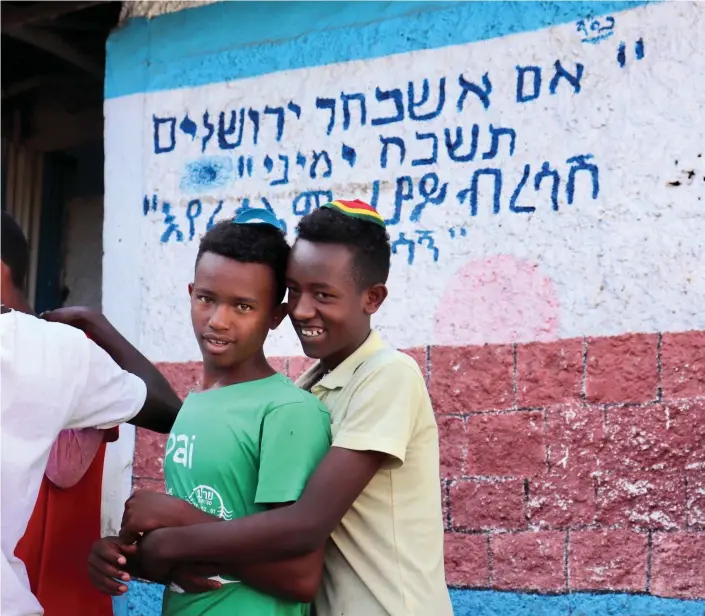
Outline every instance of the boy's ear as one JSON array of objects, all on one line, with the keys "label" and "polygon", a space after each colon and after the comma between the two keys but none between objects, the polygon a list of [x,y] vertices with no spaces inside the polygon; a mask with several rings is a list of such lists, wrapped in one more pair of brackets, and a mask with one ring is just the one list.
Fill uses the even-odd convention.
[{"label": "boy's ear", "polygon": [[12,273],[10,268],[4,261],[0,261],[0,277],[1,285],[2,289],[8,289],[15,286],[12,280]]},{"label": "boy's ear", "polygon": [[274,330],[278,328],[278,327],[287,316],[287,303],[285,302],[275,307],[272,315],[272,319],[270,325],[270,330]]},{"label": "boy's ear", "polygon": [[188,286],[188,291],[189,297],[191,297],[193,293],[194,285],[193,283],[189,283]]},{"label": "boy's ear", "polygon": [[367,315],[371,315],[377,312],[388,295],[388,291],[386,285],[379,283],[369,288],[364,292],[363,299],[363,309]]}]

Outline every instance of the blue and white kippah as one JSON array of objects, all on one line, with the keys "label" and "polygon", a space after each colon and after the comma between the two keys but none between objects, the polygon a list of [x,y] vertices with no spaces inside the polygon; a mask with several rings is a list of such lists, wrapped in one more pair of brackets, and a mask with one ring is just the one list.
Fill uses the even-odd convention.
[{"label": "blue and white kippah", "polygon": [[239,213],[236,217],[234,217],[232,222],[236,224],[268,224],[282,231],[284,231],[280,222],[271,211],[263,208],[248,208]]}]

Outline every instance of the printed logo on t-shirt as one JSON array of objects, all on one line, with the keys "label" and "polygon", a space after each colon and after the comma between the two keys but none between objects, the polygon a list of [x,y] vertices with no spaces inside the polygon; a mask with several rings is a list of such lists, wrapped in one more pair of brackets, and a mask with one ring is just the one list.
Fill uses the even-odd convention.
[{"label": "printed logo on t-shirt", "polygon": [[173,453],[172,461],[185,467],[191,470],[193,461],[195,435],[190,435],[182,434],[176,435],[171,433],[168,438],[165,454],[167,458]]},{"label": "printed logo on t-shirt", "polygon": [[233,511],[227,509],[221,496],[218,491],[211,487],[206,485],[200,485],[193,489],[187,500],[189,503],[207,513],[218,517],[224,520],[231,520],[233,517]]}]

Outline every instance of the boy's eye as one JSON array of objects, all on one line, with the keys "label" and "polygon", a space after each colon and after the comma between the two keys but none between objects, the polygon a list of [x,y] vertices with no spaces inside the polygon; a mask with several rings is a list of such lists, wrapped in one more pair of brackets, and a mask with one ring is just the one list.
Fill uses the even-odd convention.
[{"label": "boy's eye", "polygon": [[298,289],[293,289],[295,288],[288,287],[288,289],[287,290],[290,295],[298,295],[299,293]]},{"label": "boy's eye", "polygon": [[204,295],[201,295],[197,296],[198,301],[202,303],[209,303],[213,300],[209,297]]},{"label": "boy's eye", "polygon": [[242,312],[248,312],[252,309],[251,306],[244,304],[238,304],[237,307],[238,310]]},{"label": "boy's eye", "polygon": [[314,295],[315,298],[321,300],[327,300],[333,297],[332,296],[332,295],[322,292],[316,292]]}]

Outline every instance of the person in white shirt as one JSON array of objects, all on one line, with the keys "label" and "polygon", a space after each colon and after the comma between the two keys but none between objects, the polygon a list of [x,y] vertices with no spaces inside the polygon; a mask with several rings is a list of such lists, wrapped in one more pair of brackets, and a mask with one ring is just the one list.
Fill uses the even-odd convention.
[{"label": "person in white shirt", "polygon": [[90,427],[108,429],[126,421],[163,433],[168,433],[182,403],[159,371],[120,335],[102,315],[85,308],[64,308],[39,317],[34,315],[23,293],[28,263],[27,242],[18,224],[3,210],[1,244],[2,258],[0,279],[2,298],[0,321],[1,437],[1,488],[0,503],[2,548],[0,610],[3,616],[42,616],[43,609],[30,590],[25,566],[14,554],[17,543],[24,534],[35,504],[52,445],[62,430]]}]

